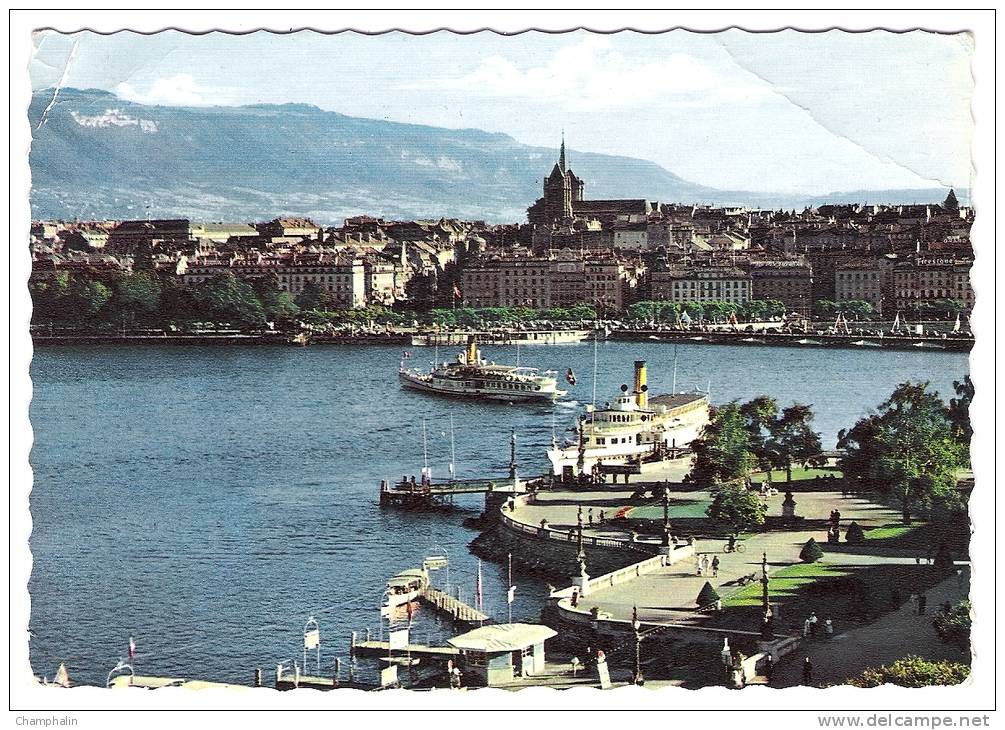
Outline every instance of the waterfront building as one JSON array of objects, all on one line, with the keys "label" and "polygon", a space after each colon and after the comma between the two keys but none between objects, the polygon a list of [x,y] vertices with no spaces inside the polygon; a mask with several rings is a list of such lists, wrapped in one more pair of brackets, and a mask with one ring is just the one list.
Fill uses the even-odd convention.
[{"label": "waterfront building", "polygon": [[777,300],[784,303],[788,312],[794,312],[808,317],[811,313],[813,302],[812,295],[813,275],[811,266],[802,258],[795,259],[782,259],[752,260],[750,264],[751,298],[757,300]]},{"label": "waterfront building", "polygon": [[834,302],[859,301],[869,302],[877,313],[882,314],[884,310],[884,301],[887,297],[887,292],[890,285],[889,268],[887,260],[879,258],[861,258],[842,262],[836,265],[834,271]]},{"label": "waterfront building", "polygon": [[257,228],[263,236],[276,237],[289,237],[314,238],[318,236],[320,227],[309,218],[290,217],[286,218],[277,218],[264,224],[259,224]]},{"label": "waterfront building", "polygon": [[954,300],[962,303],[968,309],[972,309],[976,299],[970,281],[970,272],[973,262],[972,258],[947,255],[919,254],[895,265],[892,272],[894,298],[897,309],[907,309],[920,304],[931,304],[938,300]]},{"label": "waterfront building", "polygon": [[517,678],[541,675],[545,673],[545,642],[558,634],[555,630],[543,625],[516,623],[487,625],[449,639],[447,643],[460,650],[462,671],[465,684],[473,686],[496,686],[510,684]]},{"label": "waterfront building", "polygon": [[253,280],[274,274],[279,290],[296,296],[312,284],[327,294],[332,306],[342,308],[356,308],[365,306],[367,302],[366,292],[367,282],[365,266],[362,258],[349,251],[335,255],[318,253],[304,254],[269,255],[253,254],[223,258],[196,259],[189,261],[182,275],[183,282],[188,285],[198,284],[210,280],[223,273],[228,272],[243,280]]},{"label": "waterfront building", "polygon": [[740,268],[729,266],[712,266],[705,268],[693,267],[673,267],[665,271],[653,271],[650,276],[650,292],[653,299],[677,302],[695,302],[718,301],[740,304],[751,299],[751,276]]},{"label": "waterfront building", "polygon": [[570,249],[564,249],[545,256],[534,256],[525,250],[513,252],[506,256],[479,257],[469,262],[460,274],[464,305],[478,308],[524,306],[536,308],[569,307],[581,304],[593,305],[603,309],[620,311],[625,307],[637,280],[637,274],[626,264],[611,256],[591,257]]}]

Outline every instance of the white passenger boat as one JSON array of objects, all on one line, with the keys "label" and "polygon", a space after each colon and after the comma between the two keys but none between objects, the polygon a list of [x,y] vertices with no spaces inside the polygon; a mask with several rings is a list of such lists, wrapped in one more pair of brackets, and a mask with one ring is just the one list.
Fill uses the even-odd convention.
[{"label": "white passenger boat", "polygon": [[567,391],[558,389],[558,382],[554,371],[539,372],[536,368],[497,364],[483,359],[472,336],[465,351],[459,354],[456,361],[435,365],[428,373],[407,369],[403,360],[399,369],[399,380],[403,386],[421,391],[452,396],[515,402],[553,402],[565,395]]},{"label": "white passenger boat", "polygon": [[426,568],[404,570],[387,581],[385,606],[393,608],[407,604],[417,599],[422,592],[429,584],[429,574]]},{"label": "white passenger boat", "polygon": [[664,458],[698,438],[709,419],[708,394],[700,391],[684,393],[675,392],[649,397],[645,361],[635,361],[634,390],[630,391],[628,385],[623,385],[621,394],[603,408],[591,409],[580,419],[577,443],[562,447],[555,443],[547,453],[555,475],[566,477],[592,473],[597,464],[618,464],[650,458]]}]

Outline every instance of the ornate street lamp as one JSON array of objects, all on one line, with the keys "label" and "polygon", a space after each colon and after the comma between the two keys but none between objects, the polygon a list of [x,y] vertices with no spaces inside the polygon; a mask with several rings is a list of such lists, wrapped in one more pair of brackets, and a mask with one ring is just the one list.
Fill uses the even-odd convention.
[{"label": "ornate street lamp", "polygon": [[641,667],[641,634],[640,632],[641,624],[638,618],[637,606],[633,606],[632,623],[635,647],[635,651],[634,668],[632,680],[633,684],[640,686],[644,685],[644,679]]},{"label": "ornate street lamp", "polygon": [[760,580],[762,587],[762,610],[761,639],[764,641],[770,641],[774,638],[773,623],[773,618],[769,601],[769,581],[767,571],[767,566],[766,551],[762,555],[762,575]]}]

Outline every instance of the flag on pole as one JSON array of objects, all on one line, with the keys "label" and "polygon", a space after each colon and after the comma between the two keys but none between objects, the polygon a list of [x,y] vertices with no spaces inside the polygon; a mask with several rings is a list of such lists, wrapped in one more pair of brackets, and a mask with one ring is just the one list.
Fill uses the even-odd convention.
[{"label": "flag on pole", "polygon": [[475,590],[476,596],[476,606],[480,612],[483,608],[482,591],[482,573],[481,560],[479,559],[478,563],[476,581],[476,586]]},{"label": "flag on pole", "polygon": [[510,605],[514,602],[516,586],[511,585],[508,590],[507,595],[507,601]]},{"label": "flag on pole", "polygon": [[131,635],[129,638],[128,655],[130,660],[134,659],[136,654],[136,647],[134,639]]}]

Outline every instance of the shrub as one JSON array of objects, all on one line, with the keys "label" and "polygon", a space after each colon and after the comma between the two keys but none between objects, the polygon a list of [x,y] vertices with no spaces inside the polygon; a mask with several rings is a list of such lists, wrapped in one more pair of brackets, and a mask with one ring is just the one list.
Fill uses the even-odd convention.
[{"label": "shrub", "polygon": [[953,644],[965,651],[969,649],[970,645],[971,619],[971,604],[969,600],[964,600],[947,610],[942,610],[934,618],[933,625],[942,642]]},{"label": "shrub", "polygon": [[817,543],[814,538],[810,538],[804,545],[799,554],[800,560],[807,563],[812,563],[820,560],[823,556],[823,551]]},{"label": "shrub", "polygon": [[720,596],[707,580],[697,597],[696,602],[699,607],[704,607],[715,603],[720,600]]},{"label": "shrub", "polygon": [[971,668],[961,663],[949,661],[930,661],[914,656],[909,656],[895,662],[891,665],[867,669],[858,677],[849,680],[850,685],[868,688],[881,686],[887,683],[910,688],[933,686],[955,685],[967,680]]},{"label": "shrub", "polygon": [[865,539],[864,531],[858,523],[853,521],[849,525],[846,531],[845,538],[846,543],[851,544],[861,544]]}]

